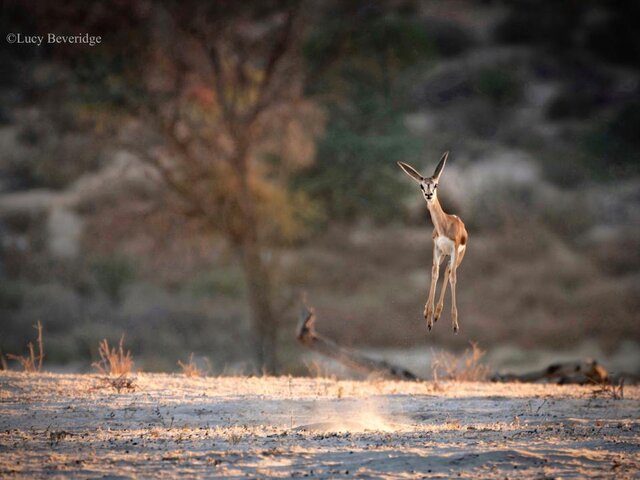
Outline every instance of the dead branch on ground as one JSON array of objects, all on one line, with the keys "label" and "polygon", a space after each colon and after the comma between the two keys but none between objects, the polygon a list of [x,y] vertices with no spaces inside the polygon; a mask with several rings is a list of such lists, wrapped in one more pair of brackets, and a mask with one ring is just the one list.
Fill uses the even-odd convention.
[{"label": "dead branch on ground", "polygon": [[609,375],[606,369],[595,360],[590,361],[561,363],[553,364],[544,369],[523,374],[496,374],[490,380],[500,382],[545,382],[561,384],[605,384],[609,383]]},{"label": "dead branch on ground", "polygon": [[359,353],[340,346],[333,341],[317,333],[315,329],[315,323],[316,317],[313,308],[303,304],[301,313],[297,328],[296,336],[299,342],[309,349],[333,359],[353,370],[366,374],[379,376],[391,379],[417,381],[421,379],[406,369],[389,364],[388,362],[369,358]]}]

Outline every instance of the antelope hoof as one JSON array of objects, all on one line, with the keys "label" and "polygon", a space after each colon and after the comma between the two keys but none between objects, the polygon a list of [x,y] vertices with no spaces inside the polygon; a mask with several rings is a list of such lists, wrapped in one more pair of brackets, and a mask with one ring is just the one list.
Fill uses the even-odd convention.
[{"label": "antelope hoof", "polygon": [[428,303],[426,306],[425,304],[424,316],[427,322],[427,327],[429,331],[431,330],[433,322],[433,309]]},{"label": "antelope hoof", "polygon": [[452,322],[454,334],[456,334],[457,333],[459,329],[458,320],[458,313],[456,308],[452,309]]},{"label": "antelope hoof", "polygon": [[443,308],[443,306],[442,305],[438,305],[436,308],[434,316],[434,322],[437,322],[441,315]]}]

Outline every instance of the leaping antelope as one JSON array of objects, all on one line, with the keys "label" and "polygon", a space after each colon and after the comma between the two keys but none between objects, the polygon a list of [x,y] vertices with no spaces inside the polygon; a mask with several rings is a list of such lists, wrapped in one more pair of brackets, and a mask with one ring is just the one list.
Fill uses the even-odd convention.
[{"label": "leaping antelope", "polygon": [[[455,334],[459,330],[456,300],[456,291],[457,269],[464,258],[468,237],[464,224],[460,218],[455,215],[445,214],[437,198],[437,189],[439,180],[446,163],[449,152],[444,152],[432,177],[424,177],[416,170],[406,163],[398,162],[403,171],[419,183],[434,225],[433,237],[434,243],[431,284],[427,301],[424,310],[424,316],[427,322],[427,327],[430,332],[434,321],[438,320],[443,310],[444,300],[448,280],[451,286],[452,309],[451,310],[453,329]],[[439,269],[441,261],[446,256],[450,257],[445,273],[438,303],[434,310],[436,287],[439,276]]]}]

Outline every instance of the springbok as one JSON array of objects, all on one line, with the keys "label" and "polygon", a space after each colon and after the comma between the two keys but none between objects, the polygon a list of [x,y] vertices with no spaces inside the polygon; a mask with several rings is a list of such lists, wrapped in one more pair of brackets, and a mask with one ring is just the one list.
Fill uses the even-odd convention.
[{"label": "springbok", "polygon": [[[442,312],[448,280],[450,284],[452,304],[451,314],[454,333],[459,331],[456,294],[457,269],[464,258],[468,237],[464,224],[458,216],[446,214],[438,201],[437,190],[439,180],[446,163],[449,152],[444,152],[432,177],[424,177],[415,169],[406,163],[398,162],[403,171],[416,181],[420,186],[434,225],[433,238],[434,243],[433,252],[432,274],[429,295],[424,310],[424,316],[427,322],[427,327],[430,332],[434,321],[438,320]],[[445,271],[443,283],[438,303],[434,310],[436,287],[439,276],[439,269],[442,259],[447,255],[450,259]]]}]

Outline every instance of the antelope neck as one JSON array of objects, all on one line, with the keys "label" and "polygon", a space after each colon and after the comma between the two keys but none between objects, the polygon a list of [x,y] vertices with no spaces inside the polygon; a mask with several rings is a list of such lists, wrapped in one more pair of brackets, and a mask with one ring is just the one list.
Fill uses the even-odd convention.
[{"label": "antelope neck", "polygon": [[445,213],[442,208],[436,196],[431,203],[426,203],[431,216],[432,222],[439,236],[444,235]]}]

